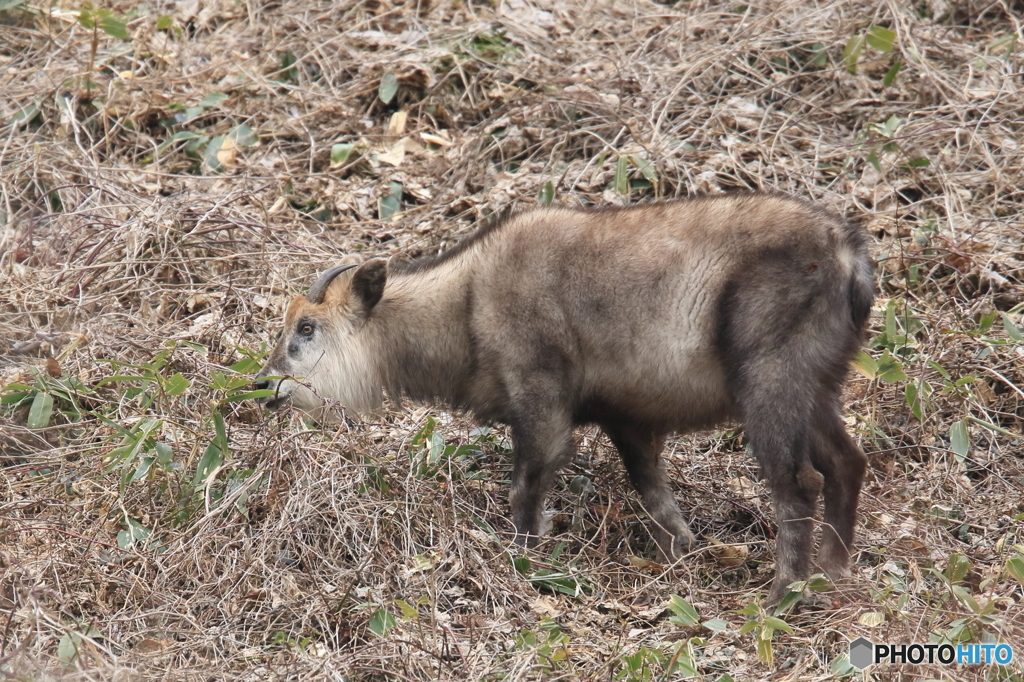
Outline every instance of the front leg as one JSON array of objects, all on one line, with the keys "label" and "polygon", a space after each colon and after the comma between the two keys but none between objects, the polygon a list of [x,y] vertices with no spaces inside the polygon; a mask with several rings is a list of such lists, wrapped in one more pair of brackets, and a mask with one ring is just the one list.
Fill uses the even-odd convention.
[{"label": "front leg", "polygon": [[544,500],[558,470],[571,460],[574,450],[571,417],[564,411],[555,406],[541,407],[543,403],[532,405],[513,421],[512,430],[514,452],[510,496],[510,504],[518,542],[525,546],[533,546],[546,530],[543,526]]}]

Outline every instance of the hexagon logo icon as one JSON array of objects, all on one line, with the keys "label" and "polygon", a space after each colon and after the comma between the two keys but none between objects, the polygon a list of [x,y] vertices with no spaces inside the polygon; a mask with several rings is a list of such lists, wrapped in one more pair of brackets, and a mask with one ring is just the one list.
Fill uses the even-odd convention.
[{"label": "hexagon logo icon", "polygon": [[873,663],[873,652],[874,646],[870,641],[863,637],[859,637],[849,643],[849,661],[851,665],[860,670],[863,670]]}]

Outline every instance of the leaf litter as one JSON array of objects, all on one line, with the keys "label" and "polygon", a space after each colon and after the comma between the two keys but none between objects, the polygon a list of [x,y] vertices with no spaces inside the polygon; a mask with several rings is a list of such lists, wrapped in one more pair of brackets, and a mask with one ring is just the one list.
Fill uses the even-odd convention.
[{"label": "leaf litter", "polygon": [[[8,400],[0,408],[0,572],[1,670],[8,676],[37,679],[591,679],[644,679],[645,666],[682,661],[708,680],[845,677],[846,639],[861,635],[897,643],[945,636],[1004,639],[1024,658],[1024,547],[1024,265],[1021,26],[1008,5],[972,2],[879,6],[858,0],[823,3],[605,2],[346,2],[318,5],[288,0],[267,6],[192,2],[163,6],[1,3],[0,194],[0,383]],[[528,559],[512,550],[507,508],[509,434],[433,409],[394,405],[380,418],[312,428],[291,411],[268,416],[241,398],[288,300],[329,264],[373,256],[407,259],[439,252],[512,206],[618,204],[732,190],[780,190],[811,198],[844,213],[871,234],[880,283],[870,342],[847,388],[848,424],[870,457],[854,577],[785,620],[794,631],[755,641],[738,615],[772,578],[774,518],[741,434],[731,429],[673,439],[664,456],[694,530],[708,540],[675,567],[657,563],[636,501],[606,440],[591,428],[578,432],[579,453],[551,497],[553,537]],[[891,679],[983,679],[985,669],[892,666]],[[668,605],[682,602],[715,627],[672,623]]]}]

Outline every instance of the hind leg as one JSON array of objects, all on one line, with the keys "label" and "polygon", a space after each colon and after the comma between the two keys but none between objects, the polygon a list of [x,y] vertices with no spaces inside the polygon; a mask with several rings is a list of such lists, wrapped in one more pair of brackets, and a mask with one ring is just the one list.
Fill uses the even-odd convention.
[{"label": "hind leg", "polygon": [[854,537],[854,531],[859,495],[867,465],[867,458],[848,433],[840,417],[837,404],[833,401],[820,403],[813,420],[813,435],[811,441],[811,459],[814,467],[824,475],[824,508],[821,545],[819,549],[817,563],[833,580],[850,575],[849,560]]},{"label": "hind leg", "polygon": [[673,495],[666,472],[660,464],[660,454],[664,441],[664,435],[630,425],[616,424],[601,424],[603,429],[619,452],[634,488],[640,494],[644,507],[654,522],[652,533],[664,561],[670,562],[682,556],[693,545],[694,537],[683,518]]},{"label": "hind leg", "polygon": [[746,432],[764,477],[772,491],[778,526],[776,545],[776,576],[769,594],[769,603],[777,603],[788,591],[788,585],[794,581],[806,579],[810,573],[813,544],[814,519],[818,498],[823,488],[824,477],[810,462],[808,424],[811,408],[805,395],[801,395],[797,386],[784,382],[767,381],[774,373],[765,371],[750,375],[766,377],[764,383],[748,385],[741,399],[741,409]]}]

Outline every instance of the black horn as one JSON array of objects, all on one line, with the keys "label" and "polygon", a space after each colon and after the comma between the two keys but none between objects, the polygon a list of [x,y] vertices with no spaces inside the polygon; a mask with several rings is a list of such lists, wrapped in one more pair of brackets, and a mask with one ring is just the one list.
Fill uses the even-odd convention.
[{"label": "black horn", "polygon": [[333,266],[323,273],[314,285],[310,288],[306,294],[306,298],[313,304],[322,304],[326,291],[334,279],[340,274],[345,271],[355,267],[355,264]]}]

